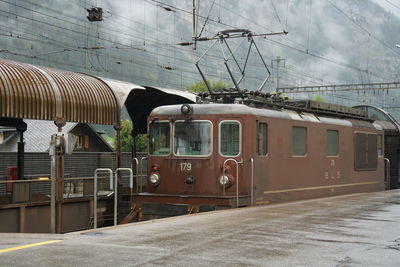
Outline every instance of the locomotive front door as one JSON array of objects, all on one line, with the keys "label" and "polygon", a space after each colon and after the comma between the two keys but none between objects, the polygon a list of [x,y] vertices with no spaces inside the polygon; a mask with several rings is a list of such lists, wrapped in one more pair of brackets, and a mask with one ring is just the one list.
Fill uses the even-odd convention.
[{"label": "locomotive front door", "polygon": [[232,193],[236,193],[237,201],[236,205],[243,205],[243,203],[239,203],[239,196],[245,194],[244,190],[243,190],[245,182],[243,178],[243,127],[241,119],[224,119],[219,122],[219,138],[218,151],[222,168],[223,166],[223,175],[221,176],[220,183],[225,193],[232,195]]},{"label": "locomotive front door", "polygon": [[264,190],[268,187],[269,165],[269,144],[268,139],[270,138],[269,134],[270,128],[268,123],[261,118],[258,119],[260,120],[256,120],[256,128],[251,147],[251,152],[253,160],[252,164],[250,189],[251,193],[251,201],[252,205],[269,204],[264,198]]}]

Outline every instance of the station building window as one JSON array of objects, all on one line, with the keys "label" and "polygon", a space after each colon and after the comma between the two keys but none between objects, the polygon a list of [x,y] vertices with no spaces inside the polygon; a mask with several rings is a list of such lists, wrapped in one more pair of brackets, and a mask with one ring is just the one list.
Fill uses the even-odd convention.
[{"label": "station building window", "polygon": [[377,167],[378,143],[378,139],[376,134],[364,133],[357,132],[355,135],[355,157],[354,155],[355,163],[355,170],[359,171],[364,170],[375,170]]},{"label": "station building window", "polygon": [[339,153],[339,132],[336,130],[327,130],[327,154],[325,155],[330,156],[337,156]]},{"label": "station building window", "polygon": [[221,121],[219,128],[219,151],[222,156],[227,156],[232,157],[240,155],[241,139],[241,127],[239,121]]},{"label": "station building window", "polygon": [[305,127],[301,127],[293,126],[292,129],[292,155],[297,156],[305,156],[307,153],[307,130]]},{"label": "station building window", "polygon": [[89,136],[77,136],[76,147],[75,145],[76,149],[88,149],[89,147]]},{"label": "station building window", "polygon": [[258,140],[258,155],[263,156],[267,155],[268,151],[267,152],[268,138],[268,125],[265,123],[259,123],[258,126],[258,136],[257,134]]}]

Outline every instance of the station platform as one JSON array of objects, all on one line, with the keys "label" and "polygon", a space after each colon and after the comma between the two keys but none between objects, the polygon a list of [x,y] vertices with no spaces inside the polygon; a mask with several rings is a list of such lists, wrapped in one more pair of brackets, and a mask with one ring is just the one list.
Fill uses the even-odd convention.
[{"label": "station platform", "polygon": [[0,266],[134,266],[138,265],[151,266],[242,266],[246,265],[265,266],[400,266],[400,190],[351,195],[264,206],[210,212],[137,223],[61,235],[39,234],[0,234]]}]

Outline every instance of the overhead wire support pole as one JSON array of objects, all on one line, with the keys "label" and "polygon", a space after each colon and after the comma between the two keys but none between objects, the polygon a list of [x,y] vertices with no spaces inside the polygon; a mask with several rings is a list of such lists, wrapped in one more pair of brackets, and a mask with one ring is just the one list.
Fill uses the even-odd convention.
[{"label": "overhead wire support pole", "polygon": [[192,49],[195,50],[196,50],[196,46],[198,37],[197,31],[198,29],[199,11],[199,1],[201,0],[193,0],[193,28],[192,41],[193,45]]},{"label": "overhead wire support pole", "polygon": [[280,78],[279,73],[280,66],[280,62],[283,62],[283,66],[285,67],[285,62],[286,60],[277,56],[277,58],[272,60],[271,61],[271,66],[273,66],[273,62],[277,62],[277,84],[276,88],[279,88],[279,82]]}]

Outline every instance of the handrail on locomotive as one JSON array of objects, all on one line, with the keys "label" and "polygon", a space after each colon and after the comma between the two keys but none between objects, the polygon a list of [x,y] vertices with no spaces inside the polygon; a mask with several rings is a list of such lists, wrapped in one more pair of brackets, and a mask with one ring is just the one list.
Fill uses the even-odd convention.
[{"label": "handrail on locomotive", "polygon": [[[226,163],[230,161],[233,161],[236,165],[236,202],[236,207],[239,207],[239,164],[243,164],[243,158],[242,160],[238,162],[237,160],[232,158],[229,158],[224,161],[222,170],[222,174],[224,177],[225,173]],[[225,190],[226,182],[224,182],[223,185],[223,195],[225,195]]]}]

